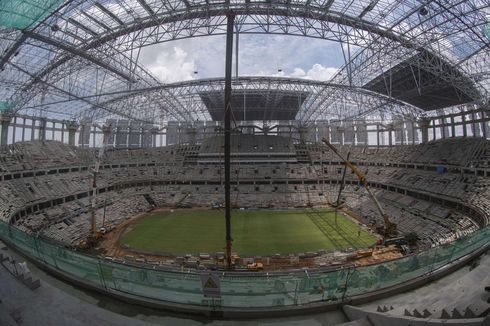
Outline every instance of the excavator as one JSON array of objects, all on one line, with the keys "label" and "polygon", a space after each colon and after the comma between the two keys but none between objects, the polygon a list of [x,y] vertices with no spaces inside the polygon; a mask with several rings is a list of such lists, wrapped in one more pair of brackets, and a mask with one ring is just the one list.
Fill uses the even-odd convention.
[{"label": "excavator", "polygon": [[380,204],[376,197],[372,192],[365,176],[360,170],[341,154],[339,152],[326,138],[322,138],[322,142],[326,144],[344,163],[348,167],[355,173],[359,180],[366,190],[373,201],[384,222],[384,227],[380,230],[383,235],[383,240],[396,236],[397,232],[397,228],[396,224],[391,222],[388,216]]},{"label": "excavator", "polygon": [[99,172],[102,159],[109,140],[111,125],[107,126],[103,126],[102,128],[109,128],[109,133],[104,130],[103,143],[98,152],[92,172],[92,187],[91,210],[91,231],[87,238],[79,242],[79,248],[84,249],[93,248],[97,242],[101,239],[105,230],[104,226],[101,227],[101,231],[97,230],[96,219],[96,214],[97,206],[96,208],[97,194],[97,176]]}]

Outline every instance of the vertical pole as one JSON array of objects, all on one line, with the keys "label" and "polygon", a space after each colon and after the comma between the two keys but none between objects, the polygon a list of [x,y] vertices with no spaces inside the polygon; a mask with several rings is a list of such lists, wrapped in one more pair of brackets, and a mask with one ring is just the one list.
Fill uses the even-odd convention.
[{"label": "vertical pole", "polygon": [[8,133],[10,124],[13,116],[7,113],[4,113],[0,115],[1,128],[0,145],[7,145],[8,143]]},{"label": "vertical pole", "polygon": [[226,51],[225,76],[225,105],[224,126],[225,124],[224,132],[225,136],[224,145],[225,184],[225,210],[226,232],[226,264],[227,269],[231,269],[231,253],[232,249],[231,226],[231,216],[230,193],[230,156],[231,110],[231,88],[232,66],[233,44],[233,32],[234,20],[235,16],[232,12],[227,15],[227,28]]},{"label": "vertical pole", "polygon": [[235,66],[235,74],[237,80],[238,78],[238,66],[239,62],[238,58],[239,52],[239,31],[237,26],[236,31],[236,38],[235,55],[235,61],[236,59]]},{"label": "vertical pole", "polygon": [[26,118],[23,118],[22,131],[22,138],[21,138],[24,143],[25,140],[25,136],[26,122]]}]

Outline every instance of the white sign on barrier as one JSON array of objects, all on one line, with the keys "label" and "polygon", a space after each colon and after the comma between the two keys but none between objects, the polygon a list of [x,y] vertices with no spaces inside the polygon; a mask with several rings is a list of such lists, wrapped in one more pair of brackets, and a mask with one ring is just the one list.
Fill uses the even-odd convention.
[{"label": "white sign on barrier", "polygon": [[203,293],[205,297],[219,298],[221,297],[220,290],[220,281],[218,276],[214,274],[203,274],[205,275],[201,275],[201,281],[202,285]]}]

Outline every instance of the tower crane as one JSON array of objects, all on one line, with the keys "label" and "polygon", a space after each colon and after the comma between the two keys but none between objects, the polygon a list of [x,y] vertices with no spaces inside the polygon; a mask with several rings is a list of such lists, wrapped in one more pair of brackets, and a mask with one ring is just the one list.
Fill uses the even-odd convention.
[{"label": "tower crane", "polygon": [[93,247],[97,241],[102,237],[102,233],[97,230],[96,219],[96,214],[97,206],[96,208],[97,196],[97,178],[100,168],[101,162],[107,146],[111,131],[111,125],[106,126],[102,126],[103,134],[103,141],[102,145],[97,153],[93,170],[92,171],[92,186],[91,209],[91,231],[87,239],[80,242],[80,247],[84,248]]},{"label": "tower crane", "polygon": [[376,207],[384,222],[384,226],[383,235],[384,239],[395,236],[397,232],[396,229],[397,229],[396,224],[391,222],[387,213],[383,209],[375,195],[372,192],[365,176],[359,169],[341,154],[339,152],[326,138],[322,138],[322,142],[326,144],[344,163],[348,167],[355,173],[361,183],[364,187],[375,204]]}]

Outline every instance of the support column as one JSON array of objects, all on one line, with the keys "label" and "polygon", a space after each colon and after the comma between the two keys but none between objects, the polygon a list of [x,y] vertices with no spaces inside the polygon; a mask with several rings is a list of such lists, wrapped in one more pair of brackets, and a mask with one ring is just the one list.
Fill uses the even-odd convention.
[{"label": "support column", "polygon": [[339,126],[338,128],[337,126],[337,131],[339,135],[339,142],[342,147],[344,144],[344,140],[345,128],[343,126]]},{"label": "support column", "polygon": [[66,124],[68,131],[68,144],[71,146],[75,146],[75,141],[76,133],[79,127],[79,124],[74,121],[70,121]]},{"label": "support column", "polygon": [[25,135],[26,123],[26,118],[23,118],[22,129],[22,134],[21,139],[24,143],[25,139]]},{"label": "support column", "polygon": [[451,137],[454,138],[455,136],[455,125],[454,116],[451,115],[450,120],[451,118]]},{"label": "support column", "polygon": [[187,128],[186,131],[188,143],[191,145],[195,145],[196,143],[196,141],[197,129],[192,127],[191,128]]},{"label": "support column", "polygon": [[429,131],[428,131],[430,123],[431,120],[428,118],[423,118],[418,121],[418,124],[421,130],[422,136],[422,143],[427,143],[428,141],[428,137]]},{"label": "support column", "polygon": [[441,119],[441,137],[442,139],[446,139],[447,137],[446,132],[445,128],[446,129],[445,117],[444,115]]},{"label": "support column", "polygon": [[481,131],[481,127],[480,122],[476,122],[478,119],[479,121],[479,114],[477,111],[475,114],[474,110],[471,114],[472,122],[472,126],[473,136],[476,137],[481,137],[482,132]]},{"label": "support column", "polygon": [[386,131],[388,131],[389,139],[389,145],[390,147],[393,146],[393,134],[394,128],[392,124],[391,124],[387,126]]},{"label": "support column", "polygon": [[224,143],[225,192],[225,212],[226,234],[226,249],[227,269],[231,268],[232,241],[231,232],[231,212],[230,189],[230,172],[231,168],[230,166],[231,162],[230,157],[231,151],[230,147],[231,139],[231,91],[232,65],[233,43],[233,31],[235,15],[230,12],[227,16],[227,29],[226,50],[225,73],[225,97],[224,132],[225,136]]},{"label": "support column", "polygon": [[159,129],[156,127],[150,129],[152,145],[153,148],[157,147],[156,144],[156,139],[158,135]]},{"label": "support column", "polygon": [[34,116],[31,121],[31,141],[34,141],[35,140],[36,128],[36,119]]},{"label": "support column", "polygon": [[8,132],[9,128],[13,115],[9,113],[5,112],[0,115],[1,128],[0,145],[7,145],[8,141]]},{"label": "support column", "polygon": [[47,119],[44,117],[42,117],[39,119],[40,123],[39,130],[38,139],[43,142],[46,140],[46,131]]},{"label": "support column", "polygon": [[12,139],[12,143],[15,143],[16,141],[16,132],[17,126],[16,128],[17,122],[17,117],[14,116],[13,119],[13,125],[11,139]]},{"label": "support column", "polygon": [[299,126],[298,129],[298,131],[300,138],[301,143],[304,144],[306,143],[306,135],[308,132],[308,128],[304,126]]},{"label": "support column", "polygon": [[102,146],[106,146],[110,137],[112,130],[112,126],[110,125],[104,125],[102,126],[103,138],[103,142]]},{"label": "support column", "polygon": [[462,120],[463,136],[463,137],[467,137],[466,119],[466,112],[462,112],[461,118]]},{"label": "support column", "polygon": [[482,123],[482,135],[484,139],[487,139],[488,134],[487,125],[488,125],[487,121],[488,115],[485,110],[483,110],[481,111]]}]

